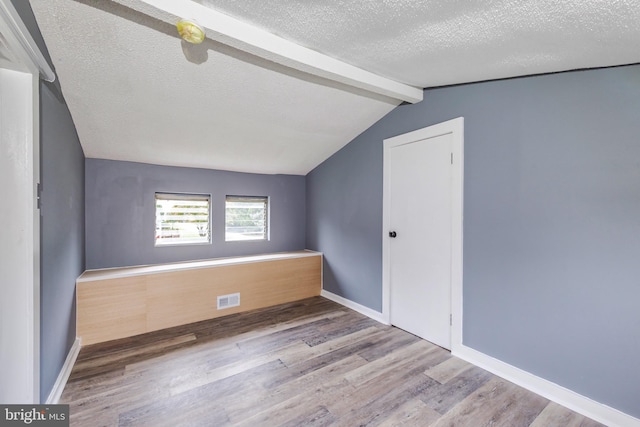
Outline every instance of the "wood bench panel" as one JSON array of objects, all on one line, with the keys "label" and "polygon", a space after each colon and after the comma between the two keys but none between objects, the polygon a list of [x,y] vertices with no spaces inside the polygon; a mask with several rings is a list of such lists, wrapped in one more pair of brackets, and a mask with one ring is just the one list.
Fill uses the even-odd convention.
[{"label": "wood bench panel", "polygon": [[[321,290],[322,258],[320,253],[304,253],[303,256],[238,263],[236,258],[228,265],[220,264],[217,260],[215,265],[192,268],[189,263],[175,265],[176,269],[154,273],[136,274],[130,277],[126,277],[126,269],[114,269],[114,278],[108,278],[108,270],[97,271],[78,279],[77,288],[78,336],[82,338],[82,344],[87,345],[219,317],[231,314],[280,304],[319,295]],[[240,292],[240,306],[217,310],[217,296],[230,294]],[[90,277],[100,277],[96,281]],[[131,271],[140,271],[138,267]]]},{"label": "wood bench panel", "polygon": [[147,317],[146,294],[146,277],[142,276],[120,278],[116,280],[102,280],[77,284],[77,335],[82,338],[82,344],[90,344],[140,334],[146,332]]}]

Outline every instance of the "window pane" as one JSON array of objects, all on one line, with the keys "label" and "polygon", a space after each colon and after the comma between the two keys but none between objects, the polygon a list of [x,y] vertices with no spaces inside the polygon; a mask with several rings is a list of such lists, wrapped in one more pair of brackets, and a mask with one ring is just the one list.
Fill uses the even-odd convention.
[{"label": "window pane", "polygon": [[268,197],[227,196],[225,210],[225,241],[268,240]]},{"label": "window pane", "polygon": [[196,244],[210,243],[210,195],[205,195],[156,193],[156,233],[155,241],[156,246],[167,245]]}]

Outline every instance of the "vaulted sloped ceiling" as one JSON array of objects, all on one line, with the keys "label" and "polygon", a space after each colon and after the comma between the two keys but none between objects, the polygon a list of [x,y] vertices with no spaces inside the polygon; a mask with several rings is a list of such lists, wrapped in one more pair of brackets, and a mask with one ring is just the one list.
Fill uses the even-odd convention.
[{"label": "vaulted sloped ceiling", "polygon": [[[214,38],[196,46],[180,41],[170,17],[146,11],[141,0],[30,0],[50,52],[86,156],[158,164],[265,173],[305,174],[398,105],[401,100],[320,76],[228,46]],[[637,0],[577,0],[565,1],[489,0],[484,2],[392,0],[348,2],[339,0],[313,1],[197,0],[198,6],[204,6],[287,40],[391,80],[420,88],[551,72],[640,62],[640,5]],[[175,4],[191,0],[173,0]]]}]

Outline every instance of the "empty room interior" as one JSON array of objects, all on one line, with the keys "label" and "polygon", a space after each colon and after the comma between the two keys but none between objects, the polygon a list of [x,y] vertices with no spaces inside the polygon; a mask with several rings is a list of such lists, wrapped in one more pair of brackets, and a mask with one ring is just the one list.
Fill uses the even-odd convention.
[{"label": "empty room interior", "polygon": [[71,426],[281,425],[542,426],[640,426],[640,5],[636,0],[447,2],[410,0],[347,2],[195,0],[0,0],[0,176],[3,180],[0,404],[68,404]]}]

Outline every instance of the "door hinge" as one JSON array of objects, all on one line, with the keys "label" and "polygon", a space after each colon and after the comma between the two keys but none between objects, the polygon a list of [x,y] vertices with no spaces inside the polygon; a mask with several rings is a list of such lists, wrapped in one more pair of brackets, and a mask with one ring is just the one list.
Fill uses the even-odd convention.
[{"label": "door hinge", "polygon": [[451,164],[453,164],[453,153],[451,153]]},{"label": "door hinge", "polygon": [[452,314],[450,314],[450,326],[452,326]]},{"label": "door hinge", "polygon": [[36,198],[37,205],[37,209],[41,209],[41,203],[42,189],[42,185],[41,183],[37,183],[37,200]]}]

